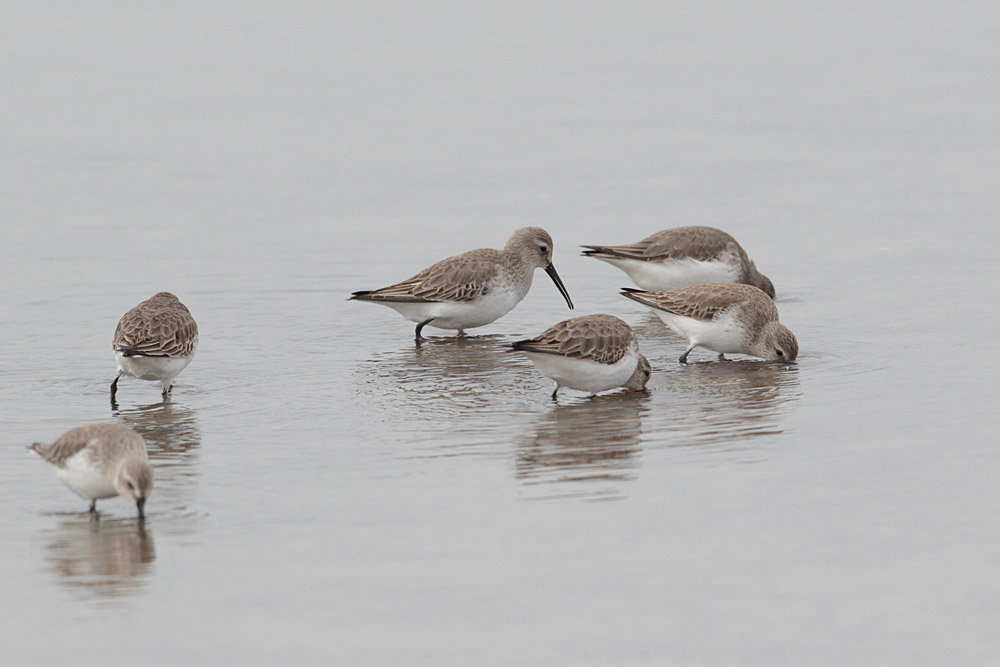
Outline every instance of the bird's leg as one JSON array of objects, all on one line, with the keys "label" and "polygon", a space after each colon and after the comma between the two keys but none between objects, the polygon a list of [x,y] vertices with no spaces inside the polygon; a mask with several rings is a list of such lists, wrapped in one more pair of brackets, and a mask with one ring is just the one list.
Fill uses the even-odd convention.
[{"label": "bird's leg", "polygon": [[461,338],[467,337],[466,336],[466,334],[464,330],[460,329],[458,333],[458,337]]},{"label": "bird's leg", "polygon": [[120,370],[113,381],[110,386],[110,394],[112,405],[114,405],[117,390],[117,386],[119,378],[123,375],[123,371]]},{"label": "bird's leg", "polygon": [[557,395],[560,388],[560,385],[556,382],[555,387],[553,392],[551,395],[552,400],[557,400]]},{"label": "bird's leg", "polygon": [[92,499],[89,509],[90,514],[95,514],[97,513],[96,508],[96,499]]},{"label": "bird's leg", "polygon": [[689,354],[697,345],[692,345],[679,357],[679,363],[687,364],[687,358]]},{"label": "bird's leg", "polygon": [[415,341],[418,346],[425,338],[421,334],[423,327],[433,321],[434,318],[430,318],[423,321],[418,324],[415,331]]},{"label": "bird's leg", "polygon": [[719,353],[718,356],[717,360],[720,361],[725,361],[726,359],[724,355],[724,353]]}]

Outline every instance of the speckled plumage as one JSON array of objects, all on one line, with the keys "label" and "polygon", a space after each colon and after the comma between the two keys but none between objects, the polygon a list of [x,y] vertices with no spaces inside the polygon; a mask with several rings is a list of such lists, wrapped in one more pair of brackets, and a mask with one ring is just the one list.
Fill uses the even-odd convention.
[{"label": "speckled plumage", "polygon": [[674,331],[688,339],[689,347],[679,360],[683,363],[692,349],[699,346],[721,353],[742,353],[773,360],[794,361],[798,354],[798,343],[793,333],[780,323],[777,307],[764,291],[752,286],[726,283],[700,285],[669,291],[644,291],[623,287],[622,295],[649,307]]},{"label": "speckled plumage", "polygon": [[[719,276],[728,275],[732,282],[756,286],[773,298],[776,292],[771,281],[759,271],[742,246],[728,233],[712,227],[700,226],[685,226],[657,232],[636,243],[612,246],[585,245],[584,255],[609,262],[626,272],[642,287],[649,290],[668,290],[705,282],[702,278],[717,271]],[[720,282],[718,277],[711,282]],[[669,266],[675,267],[668,271]]]},{"label": "speckled plumage", "polygon": [[545,268],[572,310],[572,302],[552,263],[553,244],[550,235],[542,228],[528,227],[514,231],[503,250],[481,249],[469,251],[438,262],[404,281],[379,289],[354,292],[349,299],[377,303],[391,307],[408,319],[418,323],[415,334],[418,342],[422,340],[421,329],[426,325],[438,328],[463,330],[486,325],[503,316],[519,303],[529,291],[535,268]]},{"label": "speckled plumage", "polygon": [[91,501],[90,511],[96,511],[96,500],[122,494],[137,503],[140,518],[144,515],[144,505],[153,485],[153,472],[149,463],[144,440],[133,430],[123,425],[109,423],[83,426],[69,430],[50,445],[35,443],[29,449],[54,467],[60,480],[81,497]]},{"label": "speckled plumage", "polygon": [[112,403],[116,395],[118,379],[124,375],[152,381],[160,381],[164,396],[170,391],[172,380],[190,363],[197,349],[199,337],[197,325],[189,310],[170,292],[160,292],[125,313],[118,323],[113,339],[113,347],[120,370],[111,387]]},{"label": "speckled plumage", "polygon": [[513,343],[514,349],[524,351],[555,354],[571,358],[588,359],[601,364],[612,364],[623,358],[632,346],[637,346],[636,338],[630,326],[619,318],[604,314],[596,314],[566,320],[558,323],[534,338]]},{"label": "speckled plumage", "polygon": [[643,390],[650,376],[649,362],[639,352],[638,342],[630,326],[619,318],[604,314],[596,314],[562,321],[534,338],[515,342],[511,346],[513,350],[524,352],[541,373],[555,382],[556,386],[552,396],[556,397],[561,386],[596,394],[597,392],[622,386],[635,390]]}]

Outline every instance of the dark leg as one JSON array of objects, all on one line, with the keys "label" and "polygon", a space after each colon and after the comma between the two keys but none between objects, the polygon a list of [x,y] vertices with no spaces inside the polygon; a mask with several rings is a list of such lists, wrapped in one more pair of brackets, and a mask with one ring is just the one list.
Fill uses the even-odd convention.
[{"label": "dark leg", "polygon": [[687,362],[687,358],[689,354],[697,345],[691,345],[681,356],[679,359],[679,363],[686,364]]},{"label": "dark leg", "polygon": [[96,514],[96,499],[93,499],[90,505],[89,512],[91,513]]},{"label": "dark leg", "polygon": [[163,397],[167,397],[168,395],[172,390],[173,386],[169,385],[163,389],[162,394]]},{"label": "dark leg", "polygon": [[465,331],[463,330],[459,330],[458,335],[459,338],[464,338],[466,335]]},{"label": "dark leg", "polygon": [[557,400],[557,396],[560,386],[556,382],[554,390],[551,396],[552,400]]},{"label": "dark leg", "polygon": [[721,361],[725,361],[726,359],[724,355],[724,353],[719,353],[717,360]]},{"label": "dark leg", "polygon": [[119,378],[124,374],[120,370],[111,384],[110,389],[111,401],[114,405],[117,390],[117,386]]},{"label": "dark leg", "polygon": [[415,333],[415,340],[418,345],[424,339],[421,334],[423,327],[433,321],[434,318],[430,318],[426,320],[419,323],[416,328]]}]

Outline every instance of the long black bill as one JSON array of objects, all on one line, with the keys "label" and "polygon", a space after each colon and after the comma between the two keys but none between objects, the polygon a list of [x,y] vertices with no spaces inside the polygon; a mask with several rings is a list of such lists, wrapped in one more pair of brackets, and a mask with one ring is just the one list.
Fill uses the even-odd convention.
[{"label": "long black bill", "polygon": [[546,273],[550,276],[552,280],[555,284],[566,301],[570,310],[574,309],[574,307],[570,297],[557,272],[553,264],[550,263],[545,269]]},{"label": "long black bill", "polygon": [[144,519],[145,517],[144,511],[144,507],[146,500],[145,498],[138,498],[136,503],[138,510],[138,519]]}]

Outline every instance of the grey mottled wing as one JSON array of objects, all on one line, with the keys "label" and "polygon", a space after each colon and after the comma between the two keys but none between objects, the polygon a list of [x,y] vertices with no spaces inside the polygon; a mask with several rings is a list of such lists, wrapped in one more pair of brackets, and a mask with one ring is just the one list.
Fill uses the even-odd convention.
[{"label": "grey mottled wing", "polygon": [[737,245],[732,236],[716,228],[697,226],[690,226],[664,230],[655,233],[637,243],[617,246],[583,246],[590,249],[584,253],[593,256],[608,256],[660,262],[670,259],[690,258],[704,261],[714,259],[729,248],[730,243]]},{"label": "grey mottled wing", "polygon": [[487,293],[491,281],[497,274],[501,265],[502,252],[492,249],[477,249],[443,260],[422,271],[409,279],[388,287],[366,292],[356,292],[352,298],[361,300],[382,301],[427,302],[449,301],[456,302],[471,301]]},{"label": "grey mottled wing", "polygon": [[560,322],[534,338],[516,342],[511,346],[515,349],[523,351],[555,354],[571,358],[588,359],[603,364],[614,364],[625,356],[635,339],[634,333],[627,323],[611,315],[592,315]]},{"label": "grey mottled wing", "polygon": [[622,294],[649,307],[708,322],[732,306],[754,302],[762,309],[762,314],[773,320],[778,320],[777,308],[767,295],[756,287],[742,284],[712,283],[663,292],[635,290],[630,288],[624,288]]},{"label": "grey mottled wing", "polygon": [[138,355],[160,357],[173,357],[186,356],[193,353],[198,335],[197,324],[186,307],[178,302],[167,308],[152,306],[147,301],[127,312],[119,322],[115,332],[113,346],[116,351]]},{"label": "grey mottled wing", "polygon": [[42,459],[51,464],[60,467],[64,467],[69,458],[86,447],[90,439],[76,438],[67,439],[61,438],[54,443],[50,445],[42,443],[34,443],[31,447],[32,451],[39,455]]}]

